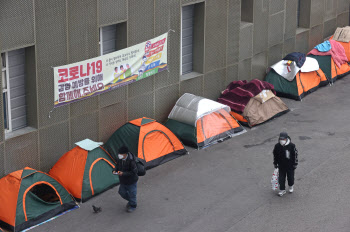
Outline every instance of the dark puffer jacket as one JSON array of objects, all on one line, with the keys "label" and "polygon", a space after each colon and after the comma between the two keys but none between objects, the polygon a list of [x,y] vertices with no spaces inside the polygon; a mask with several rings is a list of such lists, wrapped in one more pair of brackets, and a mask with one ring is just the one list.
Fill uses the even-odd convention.
[{"label": "dark puffer jacket", "polygon": [[136,183],[138,180],[138,172],[136,164],[133,158],[132,159],[132,154],[128,153],[127,159],[125,161],[120,159],[117,159],[117,163],[115,167],[114,171],[119,171],[123,172],[123,176],[119,176],[120,183],[126,185],[130,185]]},{"label": "dark puffer jacket", "polygon": [[276,144],[273,151],[274,159],[274,160],[273,164],[281,169],[294,169],[297,167],[298,163],[298,152],[296,148],[295,144],[292,143],[290,137],[288,137],[289,141],[288,145],[283,146],[279,143]]}]

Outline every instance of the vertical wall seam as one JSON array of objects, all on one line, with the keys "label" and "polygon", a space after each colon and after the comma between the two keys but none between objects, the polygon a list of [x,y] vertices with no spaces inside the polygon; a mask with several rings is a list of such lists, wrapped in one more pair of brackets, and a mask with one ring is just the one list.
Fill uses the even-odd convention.
[{"label": "vertical wall seam", "polygon": [[33,13],[34,21],[33,19],[34,25],[34,40],[35,46],[34,44],[35,64],[35,76],[36,82],[35,80],[36,88],[36,107],[37,115],[36,113],[37,133],[37,145],[39,161],[39,167],[41,170],[41,157],[40,142],[40,138],[39,133],[40,135],[39,124],[39,114],[38,116],[39,110],[39,106],[38,101],[39,97],[38,90],[38,77],[37,58],[38,60],[36,41],[36,23],[35,4],[35,0],[33,0]]},{"label": "vertical wall seam", "polygon": [[[66,58],[67,64],[70,63],[69,48],[69,30],[68,5],[68,0],[65,0],[66,4],[66,39]],[[70,105],[66,106],[68,107],[68,143],[70,149],[71,147],[72,140],[71,131],[71,107]]]}]

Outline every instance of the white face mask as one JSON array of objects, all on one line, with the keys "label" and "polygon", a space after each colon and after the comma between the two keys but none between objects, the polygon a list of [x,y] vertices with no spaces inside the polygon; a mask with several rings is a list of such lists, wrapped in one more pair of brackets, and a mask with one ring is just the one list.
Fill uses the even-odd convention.
[{"label": "white face mask", "polygon": [[124,157],[123,155],[119,154],[118,153],[118,158],[121,159],[125,158]]},{"label": "white face mask", "polygon": [[279,141],[282,146],[284,146],[286,144],[287,140],[281,140]]}]

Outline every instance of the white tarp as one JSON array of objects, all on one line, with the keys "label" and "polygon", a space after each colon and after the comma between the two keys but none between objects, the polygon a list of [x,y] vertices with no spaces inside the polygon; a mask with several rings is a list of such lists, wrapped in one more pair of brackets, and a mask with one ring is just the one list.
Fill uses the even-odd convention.
[{"label": "white tarp", "polygon": [[309,57],[306,57],[306,60],[304,64],[301,68],[301,72],[310,72],[317,71],[321,68],[319,68],[319,64],[317,60],[313,58]]},{"label": "white tarp", "polygon": [[299,66],[298,68],[294,60],[290,65],[286,64],[289,62],[286,60],[282,60],[277,63],[271,66],[271,68],[275,70],[279,75],[283,77],[289,81],[293,81],[296,75],[300,70]]},{"label": "white tarp", "polygon": [[307,56],[304,64],[301,68],[297,67],[296,63],[293,61],[289,66],[287,60],[282,60],[271,66],[271,68],[275,70],[279,75],[283,77],[289,81],[293,81],[296,75],[299,71],[304,72],[311,72],[319,70],[319,65],[317,60],[313,58]]},{"label": "white tarp", "polygon": [[88,151],[91,151],[99,147],[104,144],[101,142],[96,142],[89,139],[85,139],[85,140],[80,141],[76,143],[75,144],[81,148]]},{"label": "white tarp", "polygon": [[202,117],[218,110],[223,109],[230,113],[230,108],[227,106],[209,99],[208,99],[191,94],[187,93],[181,96],[178,100],[170,113],[168,118],[187,124],[195,126],[198,119],[202,118]]}]

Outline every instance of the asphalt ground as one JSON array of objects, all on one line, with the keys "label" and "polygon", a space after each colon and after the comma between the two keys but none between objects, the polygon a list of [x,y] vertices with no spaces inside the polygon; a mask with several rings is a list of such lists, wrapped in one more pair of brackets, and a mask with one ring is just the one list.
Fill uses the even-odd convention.
[{"label": "asphalt ground", "polygon": [[[283,99],[292,111],[285,115],[252,129],[248,129],[246,133],[200,151],[189,148],[190,154],[172,161],[148,171],[146,176],[140,178],[138,186],[138,209],[130,214],[125,212],[126,202],[118,195],[116,187],[82,204],[80,208],[36,228],[31,231],[63,232],[71,231],[158,232],[297,232],[350,232],[350,198],[348,194],[350,189],[350,75],[330,86],[324,87],[304,98],[302,102]],[[299,165],[296,171],[295,193],[279,197],[271,189],[270,179],[274,170],[272,151],[281,131],[287,131],[299,151]],[[93,214],[92,205],[102,206],[102,213]]]}]

